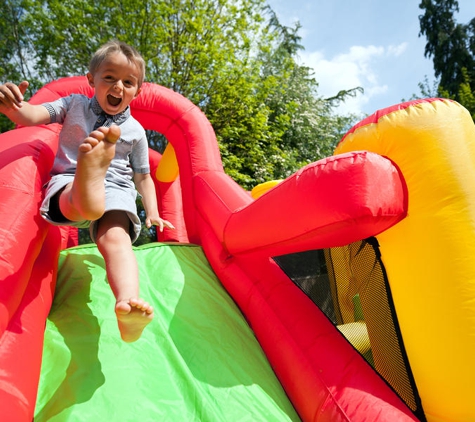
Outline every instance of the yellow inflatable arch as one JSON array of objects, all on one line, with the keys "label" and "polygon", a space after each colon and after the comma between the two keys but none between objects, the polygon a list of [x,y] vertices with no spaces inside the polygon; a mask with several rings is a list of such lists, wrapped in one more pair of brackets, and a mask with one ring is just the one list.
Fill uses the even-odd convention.
[{"label": "yellow inflatable arch", "polygon": [[455,102],[441,99],[427,99],[402,104],[379,111],[354,127],[342,140],[336,149],[335,154],[358,150],[372,151],[392,160],[400,170],[407,184],[408,202],[408,215],[404,220],[377,236],[383,262],[385,266],[404,343],[428,422],[475,421],[475,153],[475,126],[467,110]]}]

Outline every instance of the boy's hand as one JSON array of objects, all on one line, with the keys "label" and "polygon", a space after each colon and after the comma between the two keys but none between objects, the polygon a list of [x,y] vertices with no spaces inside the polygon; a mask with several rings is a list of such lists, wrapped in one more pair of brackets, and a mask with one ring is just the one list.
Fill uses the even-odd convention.
[{"label": "boy's hand", "polygon": [[160,232],[163,232],[164,227],[167,227],[171,229],[175,229],[175,228],[172,223],[159,217],[155,218],[147,217],[145,221],[145,224],[147,228],[149,228],[153,225],[157,226]]},{"label": "boy's hand", "polygon": [[0,85],[0,112],[4,113],[4,114],[10,110],[17,110],[22,107],[23,96],[27,89],[30,84],[26,81],[22,81],[18,86],[10,82]]}]

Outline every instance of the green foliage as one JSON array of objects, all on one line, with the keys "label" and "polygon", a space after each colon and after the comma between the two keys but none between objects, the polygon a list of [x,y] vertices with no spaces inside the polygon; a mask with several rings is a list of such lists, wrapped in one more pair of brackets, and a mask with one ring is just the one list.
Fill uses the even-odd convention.
[{"label": "green foliage", "polygon": [[459,11],[458,0],[422,0],[419,6],[425,13],[419,17],[420,21],[421,35],[426,35],[427,41],[425,49],[425,56],[433,58],[435,76],[439,78],[438,96],[454,99],[466,107],[473,117],[475,113],[475,104],[473,99],[475,90],[475,18],[471,20],[469,24],[461,24],[456,22],[453,14]]},{"label": "green foliage", "polygon": [[[28,51],[23,47],[25,46],[24,39],[25,35],[19,22],[23,15],[22,0],[10,0],[0,3],[0,81],[8,81],[10,80],[17,81],[26,77],[28,55]],[[0,133],[13,129],[14,124],[3,115],[0,115]]]},{"label": "green foliage", "polygon": [[439,86],[439,93],[441,97],[450,98],[455,99],[466,108],[470,113],[473,119],[475,120],[475,93],[472,89],[471,81],[467,69],[462,68],[463,81],[458,88],[458,91],[456,95],[453,95],[446,90],[441,86]]},{"label": "green foliage", "polygon": [[[16,53],[0,57],[0,66],[9,65],[3,79],[18,80],[24,78],[35,81],[34,88],[59,77],[86,73],[91,54],[102,44],[113,37],[137,46],[147,62],[147,80],[166,86],[184,95],[201,108],[212,123],[219,141],[226,172],[246,189],[268,179],[285,177],[303,165],[331,153],[332,147],[347,126],[343,119],[332,115],[332,102],[317,97],[317,83],[306,68],[297,63],[297,53],[301,49],[298,24],[293,28],[283,27],[263,0],[145,0],[139,3],[122,0],[103,0],[99,6],[85,0],[6,0],[1,16],[13,16],[10,26],[22,30],[21,44],[13,35],[9,43],[16,46]],[[151,145],[162,151],[164,146],[163,139]]]},{"label": "green foliage", "polygon": [[0,3],[0,58],[0,80],[4,80],[7,78],[18,79],[25,77],[25,73],[27,69],[27,62],[28,58],[25,54],[29,52],[24,49],[25,44],[23,40],[25,35],[19,22],[23,15],[22,0],[11,0]]}]

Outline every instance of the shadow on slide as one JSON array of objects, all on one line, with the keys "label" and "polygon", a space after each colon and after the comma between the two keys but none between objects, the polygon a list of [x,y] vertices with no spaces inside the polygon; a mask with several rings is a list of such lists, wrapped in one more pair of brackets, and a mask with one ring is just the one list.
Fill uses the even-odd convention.
[{"label": "shadow on slide", "polygon": [[56,294],[46,327],[42,369],[34,422],[51,421],[129,421],[133,420],[152,421],[295,421],[299,419],[271,368],[252,331],[237,307],[221,285],[198,245],[156,243],[134,248],[139,263],[142,296],[153,304],[156,316],[139,341],[129,344],[121,341],[114,313],[114,298],[107,283],[103,261],[95,245],[86,245],[64,250],[60,255]]}]

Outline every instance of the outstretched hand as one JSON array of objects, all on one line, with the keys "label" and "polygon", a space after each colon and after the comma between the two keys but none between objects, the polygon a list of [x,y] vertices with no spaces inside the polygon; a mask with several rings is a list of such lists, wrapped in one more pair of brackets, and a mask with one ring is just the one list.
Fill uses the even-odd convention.
[{"label": "outstretched hand", "polygon": [[176,229],[175,228],[172,223],[171,223],[167,220],[165,220],[159,217],[157,218],[146,217],[145,224],[147,228],[149,228],[153,225],[157,226],[160,232],[162,232],[165,227],[172,229]]},{"label": "outstretched hand", "polygon": [[22,102],[24,99],[24,95],[29,85],[28,81],[23,81],[18,85],[8,82],[0,86],[0,112],[4,114],[10,110],[17,110],[22,107]]}]

